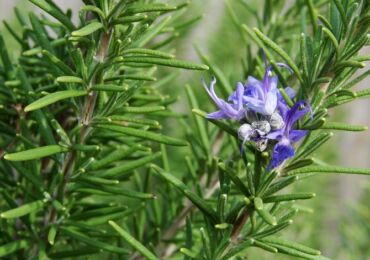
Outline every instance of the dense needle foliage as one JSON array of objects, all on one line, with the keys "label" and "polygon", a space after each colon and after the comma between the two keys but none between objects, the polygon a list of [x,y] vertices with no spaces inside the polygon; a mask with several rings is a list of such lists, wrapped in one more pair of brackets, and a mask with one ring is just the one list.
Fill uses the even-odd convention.
[{"label": "dense needle foliage", "polygon": [[[86,0],[78,13],[79,23],[72,22],[71,11],[64,12],[51,0],[28,0],[49,15],[37,15],[30,13],[27,18],[16,8],[15,13],[22,32],[5,23],[6,28],[22,49],[17,57],[11,57],[6,41],[0,34],[0,255],[16,259],[46,259],[90,256],[99,259],[243,259],[252,247],[306,259],[326,259],[320,251],[284,238],[280,232],[291,225],[296,215],[305,210],[295,201],[311,199],[315,194],[305,190],[293,194],[286,187],[320,174],[370,174],[370,170],[329,165],[312,154],[333,136],[332,131],[364,131],[368,127],[332,121],[329,111],[343,104],[370,96],[370,89],[356,91],[355,86],[369,75],[370,71],[355,75],[370,57],[358,54],[364,46],[369,45],[370,3],[366,0],[297,1],[292,5],[280,0],[263,1],[263,8],[244,0],[225,1],[225,9],[231,22],[227,30],[240,37],[243,48],[218,47],[233,53],[229,57],[239,57],[235,61],[217,65],[196,46],[200,60],[204,65],[177,59],[174,54],[179,36],[184,36],[201,17],[188,11],[194,3],[179,1],[133,0]],[[276,164],[270,164],[279,154],[280,137],[260,150],[255,144],[261,140],[240,138],[240,119],[210,118],[207,113],[214,110],[211,99],[205,99],[199,72],[184,74],[184,70],[197,70],[218,80],[215,89],[221,99],[227,99],[233,92],[238,81],[244,83],[248,75],[261,79],[266,71],[277,77],[276,93],[286,108],[292,110],[305,102],[307,111],[290,125],[289,131],[305,131],[301,141],[290,141],[295,156],[285,157]],[[192,110],[185,116],[174,111],[171,106],[179,100],[169,90],[172,85],[185,87],[186,96],[180,96],[179,102],[187,101]],[[253,26],[246,24],[238,9],[244,9],[254,22]],[[364,246],[358,243],[344,245],[350,248]],[[342,228],[346,236],[351,235],[348,228]],[[246,103],[240,109],[247,109],[252,104]],[[289,95],[288,89],[293,89],[296,95]],[[230,63],[241,69],[228,68]]]}]

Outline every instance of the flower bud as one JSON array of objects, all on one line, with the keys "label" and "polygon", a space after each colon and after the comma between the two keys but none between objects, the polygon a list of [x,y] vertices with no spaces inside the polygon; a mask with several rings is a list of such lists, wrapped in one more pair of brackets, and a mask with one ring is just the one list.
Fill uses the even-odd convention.
[{"label": "flower bud", "polygon": [[239,139],[244,140],[249,140],[252,135],[254,131],[251,125],[249,124],[242,124],[238,130],[238,135]]},{"label": "flower bud", "polygon": [[268,121],[262,120],[264,121],[256,121],[252,123],[252,128],[256,130],[257,131],[259,135],[263,136],[270,132],[271,131],[271,127]]},{"label": "flower bud", "polygon": [[269,120],[269,124],[270,124],[272,130],[280,129],[284,127],[285,124],[283,118],[276,112],[274,112],[271,116]]},{"label": "flower bud", "polygon": [[269,139],[259,139],[261,140],[257,140],[255,143],[255,146],[258,151],[262,152],[267,148],[268,140]]}]

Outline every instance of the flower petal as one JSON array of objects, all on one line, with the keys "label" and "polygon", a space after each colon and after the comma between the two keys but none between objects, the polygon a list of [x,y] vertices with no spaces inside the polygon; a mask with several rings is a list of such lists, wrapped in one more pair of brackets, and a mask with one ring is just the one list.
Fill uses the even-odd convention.
[{"label": "flower petal", "polygon": [[257,97],[262,98],[264,97],[263,84],[263,83],[252,76],[248,76],[247,82],[244,95],[252,97]]},{"label": "flower petal", "polygon": [[243,98],[243,102],[245,103],[247,107],[255,112],[262,114],[266,114],[265,103],[262,101],[258,99],[244,96]]},{"label": "flower petal", "polygon": [[218,110],[220,111],[213,112],[206,115],[206,118],[211,119],[227,119],[230,117],[223,112],[224,111]]},{"label": "flower petal", "polygon": [[308,103],[304,101],[298,101],[300,102],[296,102],[292,108],[287,112],[286,117],[287,130],[289,131],[295,122],[307,114],[311,109]]},{"label": "flower petal", "polygon": [[295,90],[290,87],[286,87],[284,90],[290,99],[293,99],[294,98],[296,94]]},{"label": "flower petal", "polygon": [[290,140],[283,140],[281,141],[275,145],[272,155],[272,158],[268,166],[268,170],[274,169],[280,165],[287,159],[294,156],[295,152],[289,141]]},{"label": "flower petal", "polygon": [[267,139],[276,140],[281,140],[283,137],[283,133],[284,135],[283,129],[279,129],[279,130],[274,131],[267,134],[266,137]]},{"label": "flower petal", "polygon": [[265,102],[265,107],[266,115],[271,115],[276,110],[277,104],[277,95],[276,90],[273,90],[269,92],[268,91]]},{"label": "flower petal", "polygon": [[291,130],[289,133],[289,140],[291,140],[291,142],[297,142],[302,139],[302,138],[308,134],[308,131],[306,130]]}]

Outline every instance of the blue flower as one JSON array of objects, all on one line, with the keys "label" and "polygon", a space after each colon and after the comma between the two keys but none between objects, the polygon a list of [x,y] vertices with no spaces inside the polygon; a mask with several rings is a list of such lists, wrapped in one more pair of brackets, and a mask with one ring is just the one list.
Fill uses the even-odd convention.
[{"label": "blue flower", "polygon": [[229,103],[222,99],[218,98],[215,92],[214,87],[216,80],[213,76],[209,88],[203,79],[202,80],[203,85],[207,92],[219,109],[218,111],[208,114],[207,113],[207,118],[212,119],[233,119],[238,121],[244,118],[244,114],[245,110],[243,106],[243,101],[244,87],[242,84],[238,84],[236,89],[232,96],[234,97],[233,99],[229,98],[230,103]]},{"label": "blue flower", "polygon": [[284,121],[284,127],[278,130],[271,132],[265,136],[266,138],[272,140],[277,140],[278,142],[275,146],[272,153],[272,158],[268,166],[269,171],[270,170],[277,167],[283,163],[287,159],[294,156],[295,152],[294,148],[292,144],[299,141],[301,139],[309,132],[305,130],[299,130],[293,129],[294,125],[297,121],[308,113],[311,109],[308,103],[304,101],[300,101],[295,103],[293,107],[289,109],[285,110],[287,108],[283,106],[285,112],[281,115]]},{"label": "blue flower", "polygon": [[[272,76],[272,70],[271,66],[267,66],[266,69],[263,80],[260,81],[253,77],[249,76],[246,83],[244,88],[243,99],[243,103],[246,107],[255,112],[264,115],[270,115],[276,110],[278,97],[277,98],[278,93],[277,84],[278,80],[277,76]],[[235,101],[237,97],[234,93],[229,97],[229,101]],[[238,86],[242,85],[242,83],[238,83]]]}]

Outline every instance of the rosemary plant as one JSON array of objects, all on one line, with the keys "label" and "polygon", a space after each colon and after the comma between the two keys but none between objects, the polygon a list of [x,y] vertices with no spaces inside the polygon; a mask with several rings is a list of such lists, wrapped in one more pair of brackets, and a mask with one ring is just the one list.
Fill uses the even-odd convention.
[{"label": "rosemary plant", "polygon": [[[252,247],[305,259],[328,259],[318,250],[284,238],[281,233],[303,209],[295,201],[311,199],[316,195],[307,191],[292,194],[286,187],[320,174],[370,174],[370,169],[351,168],[327,164],[314,156],[315,152],[333,136],[332,131],[364,131],[368,127],[332,121],[329,112],[340,105],[370,96],[369,89],[356,91],[356,84],[365,79],[370,73],[355,74],[370,57],[359,53],[364,46],[369,45],[370,3],[365,0],[298,1],[291,5],[281,0],[265,1],[262,14],[249,0],[225,1],[225,7],[232,22],[229,29],[239,36],[244,48],[228,50],[240,55],[247,53],[241,64],[240,83],[232,81],[222,65],[217,65],[197,47],[203,65],[174,58],[173,48],[180,44],[175,39],[184,34],[201,17],[189,12],[192,3],[176,1],[134,0],[85,0],[78,14],[79,23],[72,22],[70,9],[65,12],[51,0],[29,0],[49,16],[30,14],[27,19],[15,8],[17,22],[24,28],[19,32],[5,22],[6,28],[20,46],[21,53],[12,59],[5,40],[0,34],[0,148],[0,256],[15,259],[91,258],[96,259],[243,259]],[[169,88],[176,79],[178,69],[210,71],[211,80],[203,80],[203,86],[218,110],[214,112],[204,103],[201,80],[186,86],[186,96],[193,113],[185,117],[170,108],[177,101]],[[254,28],[244,23],[238,12],[244,8],[256,23]]]}]

